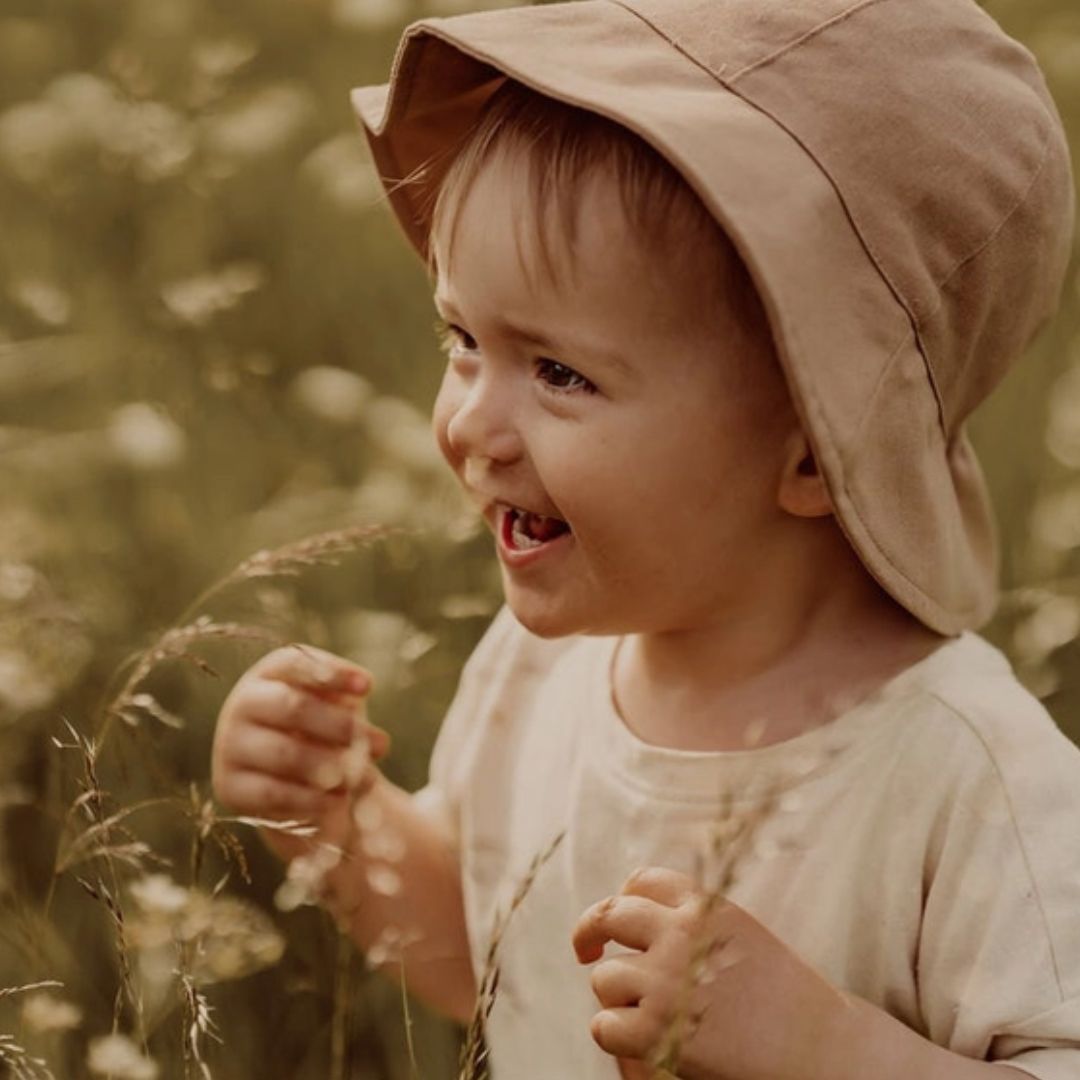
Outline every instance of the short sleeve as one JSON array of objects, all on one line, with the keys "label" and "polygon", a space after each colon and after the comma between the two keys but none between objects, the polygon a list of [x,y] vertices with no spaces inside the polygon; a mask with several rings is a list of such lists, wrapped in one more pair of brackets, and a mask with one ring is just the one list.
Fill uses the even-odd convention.
[{"label": "short sleeve", "polygon": [[967,725],[951,759],[938,762],[940,769],[954,773],[951,795],[937,822],[924,878],[924,905],[917,959],[920,1006],[929,1038],[961,1055],[1013,1066],[1041,1080],[1076,1080],[1080,1075],[1080,752],[1061,734],[1038,704],[1019,688],[1008,697],[1022,710],[1021,723]]}]

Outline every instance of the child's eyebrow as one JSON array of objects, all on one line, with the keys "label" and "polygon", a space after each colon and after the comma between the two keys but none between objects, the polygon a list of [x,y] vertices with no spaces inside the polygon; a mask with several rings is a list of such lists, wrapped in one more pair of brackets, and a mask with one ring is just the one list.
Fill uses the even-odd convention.
[{"label": "child's eyebrow", "polygon": [[[557,343],[539,331],[532,328],[515,324],[499,316],[494,316],[490,321],[491,328],[501,336],[523,342],[557,354],[568,350],[573,353],[594,357],[627,373],[631,367],[619,353],[602,346],[567,338]],[[447,298],[438,295],[434,297],[435,308],[444,319],[461,321],[460,313]]]}]

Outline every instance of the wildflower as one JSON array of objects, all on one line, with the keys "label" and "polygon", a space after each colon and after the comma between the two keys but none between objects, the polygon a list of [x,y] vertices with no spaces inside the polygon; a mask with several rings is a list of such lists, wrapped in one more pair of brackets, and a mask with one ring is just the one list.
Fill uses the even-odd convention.
[{"label": "wildflower", "polygon": [[345,29],[365,31],[375,31],[395,26],[407,17],[408,12],[401,0],[334,0],[331,7],[331,17],[335,23]]},{"label": "wildflower", "polygon": [[339,849],[326,845],[316,847],[308,854],[296,857],[289,863],[284,881],[275,893],[274,902],[279,910],[288,912],[303,906],[317,903],[323,897],[326,875],[340,864],[343,854]]},{"label": "wildflower", "polygon": [[364,213],[379,203],[383,196],[383,190],[376,171],[360,140],[349,132],[327,140],[310,153],[301,166],[300,176],[340,213],[356,215]]},{"label": "wildflower", "polygon": [[1074,486],[1043,497],[1036,505],[1032,514],[1031,527],[1035,538],[1053,552],[1066,552],[1080,546],[1080,486]]},{"label": "wildflower", "polygon": [[70,294],[54,282],[38,277],[25,277],[14,282],[10,287],[9,292],[14,302],[40,323],[49,328],[56,329],[62,328],[70,322],[72,314],[72,302]]},{"label": "wildflower", "polygon": [[145,914],[158,914],[173,916],[183,911],[190,901],[190,891],[175,883],[167,874],[152,874],[132,883],[130,889],[133,898]]},{"label": "wildflower", "polygon": [[78,1027],[82,1020],[82,1011],[74,1004],[59,998],[49,992],[39,992],[27,998],[22,1007],[22,1020],[33,1031],[40,1033],[67,1031]]},{"label": "wildflower", "polygon": [[153,1060],[144,1056],[134,1042],[127,1036],[117,1033],[93,1039],[88,1052],[87,1063],[91,1071],[100,1075],[109,1076],[114,1080],[155,1080],[159,1075],[159,1067]]},{"label": "wildflower", "polygon": [[23,652],[12,649],[0,649],[0,709],[8,709],[15,713],[22,713],[46,707],[53,701],[57,693],[57,687],[45,677]]},{"label": "wildflower", "polygon": [[1068,596],[1049,595],[1035,607],[1034,611],[1015,628],[1013,641],[1017,656],[1025,663],[1036,665],[1045,660],[1052,652],[1076,639],[1080,634],[1080,601]]},{"label": "wildflower", "polygon": [[[361,846],[364,854],[371,858],[381,860],[387,863],[401,862],[406,852],[406,844],[404,838],[394,830],[385,827],[361,834]],[[359,800],[363,802],[372,800]]]},{"label": "wildflower", "polygon": [[384,896],[395,896],[401,892],[402,882],[400,874],[391,867],[379,864],[374,864],[367,868],[365,877],[369,886],[374,892]]},{"label": "wildflower", "polygon": [[371,385],[358,374],[339,367],[328,365],[317,365],[306,369],[293,380],[290,391],[295,402],[314,417],[331,425],[345,427],[359,423],[363,416],[365,407],[372,396]]},{"label": "wildflower", "polygon": [[151,982],[158,983],[170,976],[180,964],[180,949],[186,974],[199,985],[243,977],[278,962],[284,952],[284,940],[265,914],[252,904],[235,897],[209,895],[199,889],[184,889],[162,873],[145,877],[131,886],[131,893],[141,911],[131,921],[130,938],[142,955],[144,972]]},{"label": "wildflower", "polygon": [[260,164],[269,159],[289,154],[308,138],[310,131],[317,125],[319,111],[311,91],[299,83],[279,82],[264,87],[246,99],[210,119],[204,129],[204,148],[208,157],[216,160],[216,175],[227,176],[242,166]]},{"label": "wildflower", "polygon": [[1062,464],[1072,468],[1080,468],[1080,361],[1056,380],[1049,403],[1049,412],[1046,436],[1047,449]]},{"label": "wildflower", "polygon": [[443,464],[428,419],[410,403],[398,398],[384,396],[371,403],[365,415],[369,434],[378,449],[391,460],[407,468],[418,472],[441,471]]},{"label": "wildflower", "polygon": [[139,471],[155,471],[174,467],[182,461],[186,452],[186,437],[183,429],[153,406],[144,402],[134,402],[122,406],[114,411],[108,424],[108,438],[114,454],[119,461]]},{"label": "wildflower", "polygon": [[38,574],[31,565],[18,562],[0,562],[0,600],[13,604],[18,603],[28,598],[33,590],[38,580]]},{"label": "wildflower", "polygon": [[167,310],[180,322],[198,328],[206,326],[220,313],[234,309],[242,299],[261,288],[265,280],[265,271],[260,264],[250,261],[238,261],[226,265],[218,270],[175,281],[161,288],[161,296]]}]

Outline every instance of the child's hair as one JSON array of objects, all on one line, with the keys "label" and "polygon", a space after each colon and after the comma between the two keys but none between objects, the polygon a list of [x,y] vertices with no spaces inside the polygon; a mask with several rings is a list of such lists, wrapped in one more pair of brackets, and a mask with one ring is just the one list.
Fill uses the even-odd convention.
[{"label": "child's hair", "polygon": [[[698,294],[716,302],[715,312],[731,313],[747,340],[760,344],[775,361],[771,335],[761,299],[743,262],[725,232],[679,172],[642,139],[624,127],[600,115],[544,96],[513,80],[506,80],[491,98],[481,118],[461,146],[440,185],[431,214],[429,257],[431,271],[435,272],[435,237],[442,238],[443,256],[448,262],[463,198],[486,164],[504,154],[519,156],[524,163],[538,232],[539,268],[551,283],[558,279],[557,244],[574,253],[580,196],[592,176],[605,173],[617,182],[626,223],[658,263],[658,272],[666,274],[687,270],[700,277],[704,287]],[[542,225],[553,218],[561,225],[554,242]]]}]

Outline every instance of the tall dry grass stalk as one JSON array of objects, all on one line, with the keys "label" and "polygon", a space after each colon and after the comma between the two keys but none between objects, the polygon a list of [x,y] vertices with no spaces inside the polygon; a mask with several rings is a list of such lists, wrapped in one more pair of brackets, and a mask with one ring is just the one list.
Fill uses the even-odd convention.
[{"label": "tall dry grass stalk", "polygon": [[485,1042],[485,1029],[497,999],[500,974],[499,951],[507,930],[515,914],[524,902],[542,869],[555,853],[565,837],[565,830],[557,835],[547,849],[535,856],[517,887],[506,909],[497,913],[489,940],[473,1013],[467,1027],[459,1061],[458,1080],[486,1080],[490,1075],[488,1067],[488,1049]]},{"label": "tall dry grass stalk", "polygon": [[[176,948],[176,962],[167,973],[181,1021],[181,1048],[185,1080],[213,1080],[206,1051],[209,1043],[222,1041],[204,985],[240,975],[281,957],[264,943],[244,959],[244,912],[215,899],[228,878],[219,881],[210,895],[199,889],[207,847],[212,844],[245,881],[251,882],[243,846],[233,827],[272,829],[310,838],[314,831],[308,823],[222,815],[194,784],[187,799],[168,795],[117,807],[102,784],[100,763],[116,721],[132,729],[148,719],[174,729],[185,723],[142,687],[162,663],[181,661],[210,676],[218,674],[196,649],[206,640],[278,644],[277,636],[258,626],[215,618],[203,609],[227,590],[253,580],[296,575],[311,567],[331,565],[389,534],[381,527],[356,527],[329,532],[251,556],[209,588],[149,646],[131,655],[111,678],[102,703],[81,726],[65,720],[66,736],[52,739],[55,749],[76,760],[78,792],[66,809],[44,907],[47,922],[59,879],[70,874],[86,894],[103,907],[113,935],[118,984],[113,1001],[111,1034],[90,1042],[89,1071],[102,1074],[158,1076],[159,1067],[148,1055],[152,1027],[136,970],[147,949]],[[191,828],[187,886],[179,886],[159,873],[171,863],[133,830],[132,819],[148,810],[172,806]],[[0,1065],[17,1080],[55,1080],[46,1060],[29,1053],[14,1035],[0,1034]],[[232,959],[214,962],[214,934],[232,934],[230,948],[219,953]],[[127,908],[128,892],[141,882],[140,911],[133,924]],[[0,998],[61,984],[48,980],[0,991]],[[265,931],[251,923],[254,942]],[[335,1035],[335,1059],[344,1034]],[[345,1005],[335,1001],[335,1009],[347,1016]],[[121,1032],[132,1030],[133,1042]],[[356,760],[354,772],[365,764]]]}]

